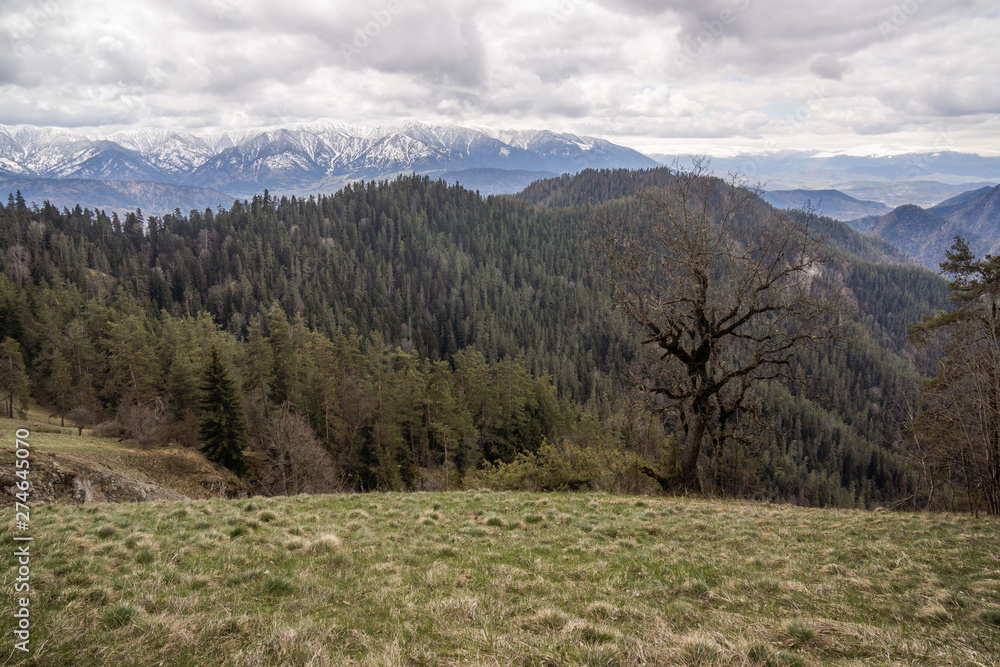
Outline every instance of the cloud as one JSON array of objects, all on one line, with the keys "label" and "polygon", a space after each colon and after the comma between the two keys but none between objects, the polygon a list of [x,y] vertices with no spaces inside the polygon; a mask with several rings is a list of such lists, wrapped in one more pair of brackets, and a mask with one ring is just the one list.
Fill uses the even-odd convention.
[{"label": "cloud", "polygon": [[[474,6],[461,6],[456,3],[424,4],[411,1],[410,5],[404,5],[383,30],[371,37],[371,43],[360,55],[360,62],[378,71],[392,73],[406,73],[434,84],[476,86],[483,80],[486,65],[485,52]],[[367,21],[365,25],[374,25],[373,21]]]},{"label": "cloud", "polygon": [[849,66],[846,60],[835,55],[829,54],[824,54],[815,58],[810,65],[810,70],[823,78],[840,81],[843,77]]},{"label": "cloud", "polygon": [[552,129],[634,139],[639,149],[702,139],[706,147],[795,146],[829,148],[830,141],[870,145],[874,135],[884,144],[930,137],[943,124],[953,127],[950,140],[967,148],[997,147],[994,133],[1000,99],[988,76],[1000,55],[996,40],[1000,16],[990,0],[957,0],[953,2],[848,0],[807,5],[791,0],[503,0],[487,4],[468,0],[284,0],[279,4],[262,0],[37,0],[24,4],[6,2],[0,17],[0,122],[86,127],[160,126],[184,130],[225,129],[328,118],[353,124],[412,118],[443,122]]}]

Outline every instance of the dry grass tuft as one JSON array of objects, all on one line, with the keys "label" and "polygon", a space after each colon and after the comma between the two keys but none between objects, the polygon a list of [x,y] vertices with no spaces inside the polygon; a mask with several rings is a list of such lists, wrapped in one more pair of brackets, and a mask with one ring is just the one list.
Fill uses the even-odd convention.
[{"label": "dry grass tuft", "polygon": [[725,657],[725,652],[722,646],[712,637],[699,633],[682,637],[681,650],[678,664],[693,667],[699,667],[713,665],[722,665]]},{"label": "dry grass tuft", "polygon": [[605,625],[594,624],[582,621],[570,621],[563,629],[563,634],[569,634],[577,638],[585,644],[594,645],[601,645],[617,642],[621,636],[619,632],[613,628]]},{"label": "dry grass tuft", "polygon": [[309,544],[306,550],[309,553],[334,553],[340,550],[342,545],[342,540],[336,535],[331,533],[319,536]]},{"label": "dry grass tuft", "polygon": [[586,609],[587,615],[593,617],[607,620],[615,618],[618,614],[618,610],[614,605],[601,601],[590,604]]},{"label": "dry grass tuft", "polygon": [[478,598],[474,596],[461,596],[457,597],[453,597],[434,602],[430,606],[430,611],[434,614],[454,618],[471,622],[476,621],[479,616],[480,606],[480,602]]},{"label": "dry grass tuft", "polygon": [[104,524],[97,528],[94,532],[96,536],[102,539],[109,539],[119,534],[119,530],[116,526],[109,524]]},{"label": "dry grass tuft", "polygon": [[138,614],[138,610],[131,605],[125,604],[117,604],[104,611],[101,615],[101,621],[105,627],[112,630],[121,628],[132,623],[135,618]]},{"label": "dry grass tuft", "polygon": [[689,597],[696,598],[700,598],[705,597],[711,588],[703,581],[699,579],[688,579],[681,585],[680,589],[683,594]]},{"label": "dry grass tuft", "polygon": [[1000,579],[995,579],[987,578],[972,583],[970,587],[972,591],[980,594],[989,593],[1000,594]]},{"label": "dry grass tuft", "polygon": [[802,619],[793,619],[786,622],[783,626],[782,633],[785,637],[785,645],[790,648],[796,648],[805,646],[816,643],[818,639],[818,635],[816,629],[809,623]]},{"label": "dry grass tuft", "polygon": [[366,529],[367,525],[363,522],[355,520],[346,523],[344,527],[345,531],[349,533],[353,533],[360,532]]},{"label": "dry grass tuft", "polygon": [[437,588],[445,585],[449,583],[451,578],[451,569],[446,565],[436,561],[427,571],[424,576],[424,582],[430,588]]},{"label": "dry grass tuft", "polygon": [[537,632],[551,632],[560,630],[565,627],[570,620],[569,616],[560,610],[551,607],[547,607],[540,610],[529,619],[526,624],[526,628],[531,629]]},{"label": "dry grass tuft", "polygon": [[982,622],[989,626],[992,626],[1000,628],[1000,608],[995,608],[993,609],[986,609],[981,611],[979,615]]},{"label": "dry grass tuft", "polygon": [[950,615],[946,608],[940,602],[932,601],[920,606],[915,613],[915,617],[920,620],[936,622],[946,622],[950,619]]}]

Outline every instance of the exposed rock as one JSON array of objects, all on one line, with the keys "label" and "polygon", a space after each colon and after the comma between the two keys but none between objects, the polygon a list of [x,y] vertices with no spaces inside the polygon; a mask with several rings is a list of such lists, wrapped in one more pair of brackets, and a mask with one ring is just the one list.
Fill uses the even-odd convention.
[{"label": "exposed rock", "polygon": [[[56,502],[77,504],[99,502],[137,502],[161,500],[184,500],[188,497],[173,490],[137,479],[129,475],[116,472],[102,464],[63,457],[60,462],[55,460],[56,456],[35,450],[32,454],[28,480],[31,484],[29,502],[34,503],[47,503]],[[16,500],[16,483],[20,480],[16,477],[13,452],[5,452],[0,458],[0,504],[13,504]]]},{"label": "exposed rock", "polygon": [[73,482],[73,498],[83,503],[90,503],[95,501],[95,497],[90,482],[83,477],[77,476]]}]

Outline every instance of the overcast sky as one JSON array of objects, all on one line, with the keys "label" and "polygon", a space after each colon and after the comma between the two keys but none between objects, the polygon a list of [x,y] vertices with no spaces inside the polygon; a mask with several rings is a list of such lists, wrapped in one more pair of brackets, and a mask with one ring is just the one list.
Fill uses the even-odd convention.
[{"label": "overcast sky", "polygon": [[326,119],[356,124],[402,120],[568,131],[602,137],[646,152],[730,154],[745,150],[809,149],[860,154],[950,149],[1000,155],[1000,4],[994,0],[679,0],[353,0],[349,2],[234,0],[0,0],[0,123],[51,125],[95,131],[153,127],[201,132]]}]

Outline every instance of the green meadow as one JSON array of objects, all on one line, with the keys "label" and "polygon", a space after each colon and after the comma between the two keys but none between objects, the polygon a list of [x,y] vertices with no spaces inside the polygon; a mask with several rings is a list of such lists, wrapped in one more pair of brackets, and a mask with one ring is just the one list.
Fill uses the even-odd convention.
[{"label": "green meadow", "polygon": [[[1,664],[94,665],[1000,665],[1000,522],[966,515],[842,511],[711,500],[593,494],[533,494],[476,490],[447,493],[343,495],[129,504],[39,505],[32,511],[31,654],[13,651],[14,548],[4,548]],[[13,525],[5,520],[0,542],[12,545]]]}]

